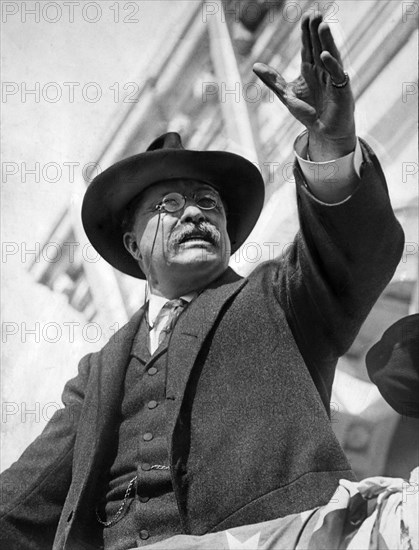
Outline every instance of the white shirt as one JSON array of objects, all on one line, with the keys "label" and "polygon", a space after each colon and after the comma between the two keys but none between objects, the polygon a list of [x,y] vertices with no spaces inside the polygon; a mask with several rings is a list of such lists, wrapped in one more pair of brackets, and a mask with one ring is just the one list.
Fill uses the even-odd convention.
[{"label": "white shirt", "polygon": [[354,151],[344,156],[337,159],[324,162],[313,162],[307,159],[308,139],[308,132],[307,130],[298,136],[294,144],[294,149],[298,162],[306,180],[309,188],[313,195],[319,200],[328,204],[335,204],[349,198],[359,183],[360,169],[363,159],[359,138],[356,142],[356,147]]}]

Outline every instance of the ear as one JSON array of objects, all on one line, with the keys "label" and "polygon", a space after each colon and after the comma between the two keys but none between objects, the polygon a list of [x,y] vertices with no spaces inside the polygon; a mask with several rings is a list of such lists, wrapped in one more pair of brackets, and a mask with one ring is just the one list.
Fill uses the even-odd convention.
[{"label": "ear", "polygon": [[136,237],[134,232],[126,232],[123,236],[123,242],[126,249],[133,257],[136,261],[140,261],[142,258],[142,256],[137,242]]}]

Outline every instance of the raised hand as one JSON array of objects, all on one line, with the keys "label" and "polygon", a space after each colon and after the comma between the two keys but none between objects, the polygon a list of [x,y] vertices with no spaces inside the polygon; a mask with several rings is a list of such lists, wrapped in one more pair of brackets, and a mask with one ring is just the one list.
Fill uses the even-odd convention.
[{"label": "raised hand", "polygon": [[309,158],[314,161],[323,161],[335,159],[345,155],[354,150],[356,142],[354,115],[354,101],[348,76],[344,71],[340,54],[336,46],[328,24],[323,22],[321,14],[304,14],[302,21],[301,75],[289,83],[273,68],[262,63],[255,63],[253,70],[266,85],[273,91],[294,117],[309,129]]}]

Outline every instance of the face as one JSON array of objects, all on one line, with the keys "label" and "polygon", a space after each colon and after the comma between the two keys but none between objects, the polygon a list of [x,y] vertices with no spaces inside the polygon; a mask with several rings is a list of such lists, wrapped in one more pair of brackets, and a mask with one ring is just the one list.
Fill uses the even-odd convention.
[{"label": "face", "polygon": [[[135,220],[132,230],[124,235],[124,244],[137,261],[145,274],[152,289],[169,298],[176,297],[191,291],[203,288],[220,275],[226,269],[230,256],[230,243],[227,231],[226,212],[217,191],[207,184],[192,180],[176,180],[157,184],[145,190],[135,216]],[[187,196],[184,207],[175,212],[155,209],[168,194],[174,192]],[[217,205],[214,209],[206,210],[199,208],[193,199],[204,193],[209,192],[217,197]]]}]

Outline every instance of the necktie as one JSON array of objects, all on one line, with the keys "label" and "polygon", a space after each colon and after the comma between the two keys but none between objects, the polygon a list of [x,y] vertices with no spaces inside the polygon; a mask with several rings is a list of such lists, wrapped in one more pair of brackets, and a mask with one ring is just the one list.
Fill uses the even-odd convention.
[{"label": "necktie", "polygon": [[163,307],[159,313],[156,319],[154,326],[160,331],[158,341],[158,345],[161,346],[166,340],[172,331],[175,325],[178,318],[185,308],[188,302],[182,299],[175,299],[167,302]]}]

